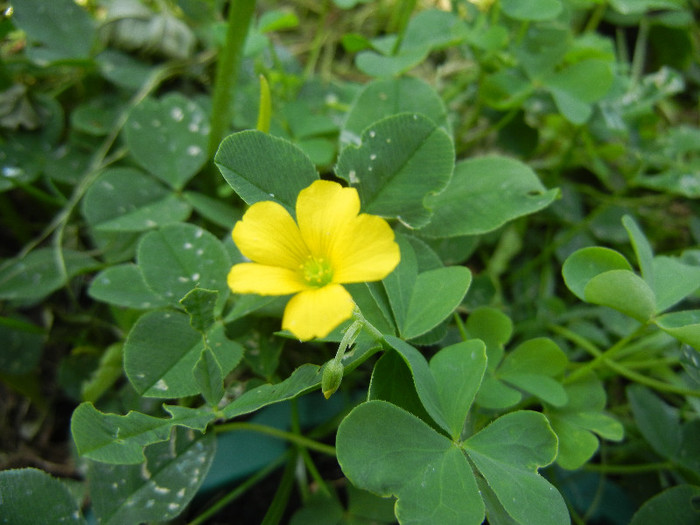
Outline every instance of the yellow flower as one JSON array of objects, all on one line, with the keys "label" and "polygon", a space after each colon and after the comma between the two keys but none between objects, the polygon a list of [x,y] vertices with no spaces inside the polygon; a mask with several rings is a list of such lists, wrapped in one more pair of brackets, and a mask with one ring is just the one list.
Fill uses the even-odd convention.
[{"label": "yellow flower", "polygon": [[342,322],[350,318],[354,308],[352,297],[341,284],[381,280],[394,270],[400,259],[400,253],[391,228],[385,220],[377,216],[359,213],[360,203],[357,191],[334,182],[318,180],[300,192],[296,204],[296,223],[283,206],[273,201],[261,201],[252,205],[233,229],[232,237],[242,254],[253,262],[233,265],[228,277],[228,285],[234,293],[252,293],[262,295],[280,295],[295,294],[285,308],[282,326],[301,340],[324,337]]}]

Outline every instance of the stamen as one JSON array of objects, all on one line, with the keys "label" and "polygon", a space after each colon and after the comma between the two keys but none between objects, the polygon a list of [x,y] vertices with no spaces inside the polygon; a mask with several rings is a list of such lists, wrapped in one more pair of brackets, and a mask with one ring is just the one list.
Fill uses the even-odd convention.
[{"label": "stamen", "polygon": [[322,287],[332,282],[333,274],[333,270],[329,262],[323,258],[319,258],[309,257],[302,267],[303,277],[307,284],[314,287]]}]

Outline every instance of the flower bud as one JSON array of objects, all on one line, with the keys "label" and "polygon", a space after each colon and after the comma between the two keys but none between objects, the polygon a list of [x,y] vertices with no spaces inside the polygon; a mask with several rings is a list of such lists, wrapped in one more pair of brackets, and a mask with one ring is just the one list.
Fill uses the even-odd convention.
[{"label": "flower bud", "polygon": [[333,359],[326,364],[323,372],[321,385],[322,393],[327,400],[339,387],[342,381],[344,370],[343,364],[339,360]]}]

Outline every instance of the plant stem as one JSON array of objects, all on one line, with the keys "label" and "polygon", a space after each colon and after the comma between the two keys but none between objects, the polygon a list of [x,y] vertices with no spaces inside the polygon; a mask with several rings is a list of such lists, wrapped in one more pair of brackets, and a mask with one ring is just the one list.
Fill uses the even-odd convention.
[{"label": "plant stem", "polygon": [[329,445],[317,442],[303,436],[269,426],[255,423],[245,422],[231,422],[214,427],[217,434],[225,432],[234,431],[245,430],[262,433],[276,438],[285,440],[306,448],[328,455],[335,457],[335,448]]},{"label": "plant stem", "polygon": [[596,357],[594,359],[586,363],[577,369],[564,380],[566,384],[572,382],[603,364],[610,366],[612,357],[646,329],[646,324],[640,327],[632,333],[626,336],[621,339],[607,350],[603,352],[592,343],[583,337],[568,329],[551,324],[549,328],[582,347]]},{"label": "plant stem", "polygon": [[700,391],[677,386],[637,373],[620,363],[612,360],[612,356],[624,347],[632,339],[640,333],[644,326],[619,341],[605,352],[601,352],[597,347],[581,336],[566,328],[550,324],[549,329],[568,339],[595,356],[595,358],[578,368],[563,380],[564,385],[570,383],[578,379],[585,374],[593,371],[602,364],[625,378],[659,391],[694,397],[700,397]]},{"label": "plant stem", "polygon": [[231,0],[229,5],[228,24],[225,47],[221,51],[217,64],[212,106],[209,145],[209,158],[213,157],[231,122],[233,114],[232,107],[233,95],[246,39],[255,8],[255,0]]}]

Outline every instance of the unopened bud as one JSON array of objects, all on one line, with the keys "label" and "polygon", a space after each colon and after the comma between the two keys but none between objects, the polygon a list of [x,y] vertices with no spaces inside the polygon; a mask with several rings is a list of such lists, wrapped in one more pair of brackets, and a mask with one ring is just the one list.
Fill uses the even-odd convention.
[{"label": "unopened bud", "polygon": [[323,395],[327,399],[338,389],[342,381],[344,370],[343,364],[339,360],[333,359],[326,364],[323,372],[321,386]]}]

